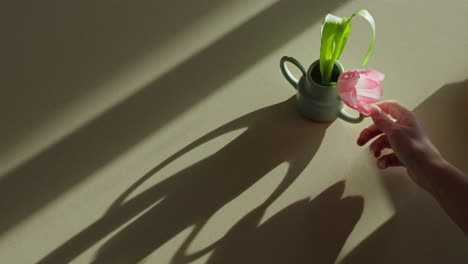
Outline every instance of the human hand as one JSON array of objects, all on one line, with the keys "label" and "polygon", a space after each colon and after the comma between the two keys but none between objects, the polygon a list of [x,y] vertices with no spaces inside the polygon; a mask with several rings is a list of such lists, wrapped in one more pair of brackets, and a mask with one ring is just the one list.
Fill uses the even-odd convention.
[{"label": "human hand", "polygon": [[[358,145],[363,146],[372,139],[378,136],[380,136],[370,144],[370,149],[377,159],[377,164],[379,168],[384,169],[388,167],[402,166],[406,167],[409,175],[417,184],[426,189],[429,188],[427,180],[423,178],[424,173],[418,173],[421,169],[427,167],[426,165],[442,159],[441,155],[431,142],[429,138],[423,130],[414,114],[410,111],[394,101],[388,101],[377,104],[371,116],[375,123],[362,131],[357,141]],[[387,149],[393,150],[393,153],[381,156],[382,150]],[[387,113],[396,120],[394,121],[386,115]]]}]

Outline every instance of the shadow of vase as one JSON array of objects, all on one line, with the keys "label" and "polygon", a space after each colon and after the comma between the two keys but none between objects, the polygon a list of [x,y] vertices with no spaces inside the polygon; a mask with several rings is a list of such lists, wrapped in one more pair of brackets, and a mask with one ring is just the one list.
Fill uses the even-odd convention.
[{"label": "shadow of vase", "polygon": [[[42,259],[39,263],[65,263],[72,260],[96,243],[140,214],[137,218],[109,238],[99,250],[93,263],[137,263],[141,261],[163,244],[188,227],[195,225],[195,230],[199,230],[220,208],[237,197],[273,169],[283,163],[288,163],[288,170],[281,182],[266,200],[264,204],[270,204],[290,186],[313,158],[319,147],[329,123],[313,123],[300,117],[296,111],[295,98],[292,97],[286,101],[257,110],[228,123],[214,130],[190,144],[161,163],[126,190],[102,217]],[[219,136],[240,128],[247,128],[240,135],[215,153],[186,168],[131,198],[127,199],[139,186],[166,166],[197,147]]]},{"label": "shadow of vase", "polygon": [[[145,86],[107,110],[97,115],[77,129],[41,151],[41,152],[1,175],[0,188],[0,211],[7,212],[0,220],[0,235],[21,222],[83,181],[155,132],[227,83],[235,79],[306,30],[329,12],[346,2],[342,0],[290,0],[288,1],[276,1],[258,13],[247,19],[205,47],[194,53]],[[124,2],[112,4],[112,8],[104,12],[111,1],[103,1],[98,4],[91,1],[93,8],[87,8],[87,4],[80,1],[80,10],[72,9],[75,14],[66,20],[90,23],[91,27],[103,28],[94,32],[97,38],[102,40],[101,46],[108,46],[110,31],[103,35],[107,25],[113,22],[127,26],[134,31],[134,38],[128,38],[131,32],[114,30],[118,36],[124,36],[126,40],[106,49],[105,53],[123,45],[128,48],[126,56],[121,51],[116,54],[116,58],[104,57],[102,68],[106,71],[123,62],[128,63],[128,59],[149,43],[154,44],[151,38],[161,38],[156,44],[160,44],[164,42],[164,36],[175,32],[210,10],[226,3],[212,0],[196,1],[197,8],[192,8],[188,3],[184,3],[185,11],[175,13],[170,11],[180,9],[180,3],[163,1],[167,6],[157,12],[170,12],[166,15],[170,17],[185,16],[172,23],[165,23],[161,27],[167,34],[157,31],[158,26],[148,23],[143,27],[152,31],[144,34],[144,29],[137,24],[158,15],[150,6],[156,7],[159,1],[147,0],[142,3],[130,3]],[[55,98],[61,93],[60,99],[53,104],[46,104],[45,109],[59,111],[62,99],[70,102],[72,98],[65,100],[71,94],[81,93],[88,85],[78,85],[79,89],[72,89],[64,93],[63,89],[68,85],[54,86],[60,93],[45,93],[47,97]],[[81,66],[89,70],[92,78],[83,78],[83,71],[66,70],[71,73],[80,73],[71,83],[96,81],[102,77],[98,71],[93,71],[96,60],[83,59]],[[100,22],[104,13],[109,16],[115,8],[119,9],[114,19],[100,25],[84,20],[80,12],[92,12]],[[3,129],[2,143],[6,150],[22,133],[22,129]],[[35,121],[42,119],[34,113],[48,114],[44,111],[36,109],[37,111],[21,111],[29,115],[33,114]],[[72,37],[75,32],[90,33],[86,30],[74,31],[65,26]],[[96,39],[92,38],[90,48],[96,52]],[[144,7],[143,13],[137,9],[144,3],[149,5]],[[131,14],[141,15],[137,20],[131,18]],[[275,23],[274,35],[268,29]],[[19,120],[15,114],[11,126]],[[28,127],[35,122],[21,122]],[[8,115],[16,111],[2,111]],[[133,47],[128,46],[129,42],[135,43]],[[49,75],[40,74],[48,80]],[[43,94],[43,89],[34,89]],[[42,8],[49,6],[41,2]],[[26,105],[37,105],[37,101]],[[57,78],[50,78],[54,84]],[[78,50],[83,51],[83,47],[78,46]],[[14,109],[18,108],[14,99]],[[24,131],[31,132],[33,127]],[[117,56],[122,62],[117,63]],[[24,98],[23,92],[19,97]],[[35,78],[21,78],[35,80]]]}]

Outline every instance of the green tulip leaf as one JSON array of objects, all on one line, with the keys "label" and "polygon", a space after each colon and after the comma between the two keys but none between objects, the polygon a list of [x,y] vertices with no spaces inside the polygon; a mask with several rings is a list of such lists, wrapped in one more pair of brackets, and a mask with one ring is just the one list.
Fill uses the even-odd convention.
[{"label": "green tulip leaf", "polygon": [[339,59],[345,47],[352,29],[351,24],[352,19],[357,16],[363,17],[365,19],[370,23],[372,30],[372,36],[370,44],[366,54],[360,67],[365,67],[372,51],[375,39],[375,22],[373,18],[367,10],[359,10],[350,17],[348,18],[342,18],[329,14],[325,18],[322,22],[321,31],[320,65],[320,69],[322,81],[322,84],[326,85],[330,85],[331,77],[335,61]]}]

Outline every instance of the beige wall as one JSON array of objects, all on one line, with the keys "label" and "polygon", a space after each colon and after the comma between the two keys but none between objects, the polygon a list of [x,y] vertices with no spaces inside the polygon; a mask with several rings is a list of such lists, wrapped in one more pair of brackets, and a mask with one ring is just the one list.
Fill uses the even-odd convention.
[{"label": "beige wall", "polygon": [[[7,2],[0,12],[2,81],[0,147],[0,263],[143,263],[464,263],[468,261],[468,240],[431,198],[408,180],[403,169],[378,170],[366,149],[358,148],[355,143],[359,131],[371,122],[354,125],[338,120],[330,124],[316,124],[300,119],[294,109],[293,90],[279,72],[279,58],[284,55],[294,56],[306,65],[318,58],[320,21],[328,13],[344,16],[364,7],[373,14],[377,24],[376,46],[368,66],[385,72],[384,98],[397,100],[415,111],[439,148],[449,160],[467,172],[468,126],[468,51],[468,2],[463,0],[443,1],[300,0],[276,1],[209,0],[189,1],[46,1]],[[347,48],[341,58],[345,68],[357,67],[364,54],[370,35],[370,27],[357,19]]]}]

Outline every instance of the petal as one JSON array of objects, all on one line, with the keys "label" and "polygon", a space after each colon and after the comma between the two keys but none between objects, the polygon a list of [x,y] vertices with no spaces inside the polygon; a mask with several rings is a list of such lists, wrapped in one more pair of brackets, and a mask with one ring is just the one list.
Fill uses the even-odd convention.
[{"label": "petal", "polygon": [[344,93],[357,90],[356,89],[356,84],[358,83],[359,79],[359,73],[350,71],[342,74],[340,76],[336,85],[338,86],[338,90],[340,93]]},{"label": "petal", "polygon": [[356,91],[356,85],[359,79],[355,78],[351,78],[347,79],[343,78],[339,78],[337,84],[338,88],[338,92],[340,95],[342,101],[346,104],[351,107],[357,107],[359,104]]},{"label": "petal", "polygon": [[373,98],[369,97],[361,96],[358,95],[357,97],[357,101],[360,102],[366,103],[369,104],[378,102],[380,99]]},{"label": "petal", "polygon": [[372,112],[372,108],[369,104],[362,102],[360,102],[360,104],[356,110],[357,110],[361,113],[367,116],[370,116]]},{"label": "petal", "polygon": [[378,82],[378,83],[382,82],[385,78],[385,74],[376,70],[368,69],[360,69],[356,71],[361,75],[361,79],[363,77],[372,79],[373,80]]},{"label": "petal", "polygon": [[344,103],[351,108],[352,108],[367,116],[371,114],[373,110],[370,104],[379,101],[382,96],[383,92],[382,88],[380,87],[380,83],[385,77],[384,73],[369,69],[359,69],[355,70],[351,70],[340,75],[337,84],[338,90],[341,98]]},{"label": "petal", "polygon": [[358,96],[356,95],[356,91],[351,91],[353,92],[345,93],[341,93],[340,95],[341,99],[345,104],[354,109],[358,107],[359,103]]},{"label": "petal", "polygon": [[349,78],[355,79],[360,77],[359,70],[352,70],[345,72],[340,75],[340,78],[345,79],[351,79]]},{"label": "petal", "polygon": [[382,96],[383,92],[382,88],[380,87],[379,83],[371,79],[360,79],[356,85],[356,89],[358,97],[362,97],[362,99],[367,101],[368,99],[368,102],[375,102],[379,101]]}]

